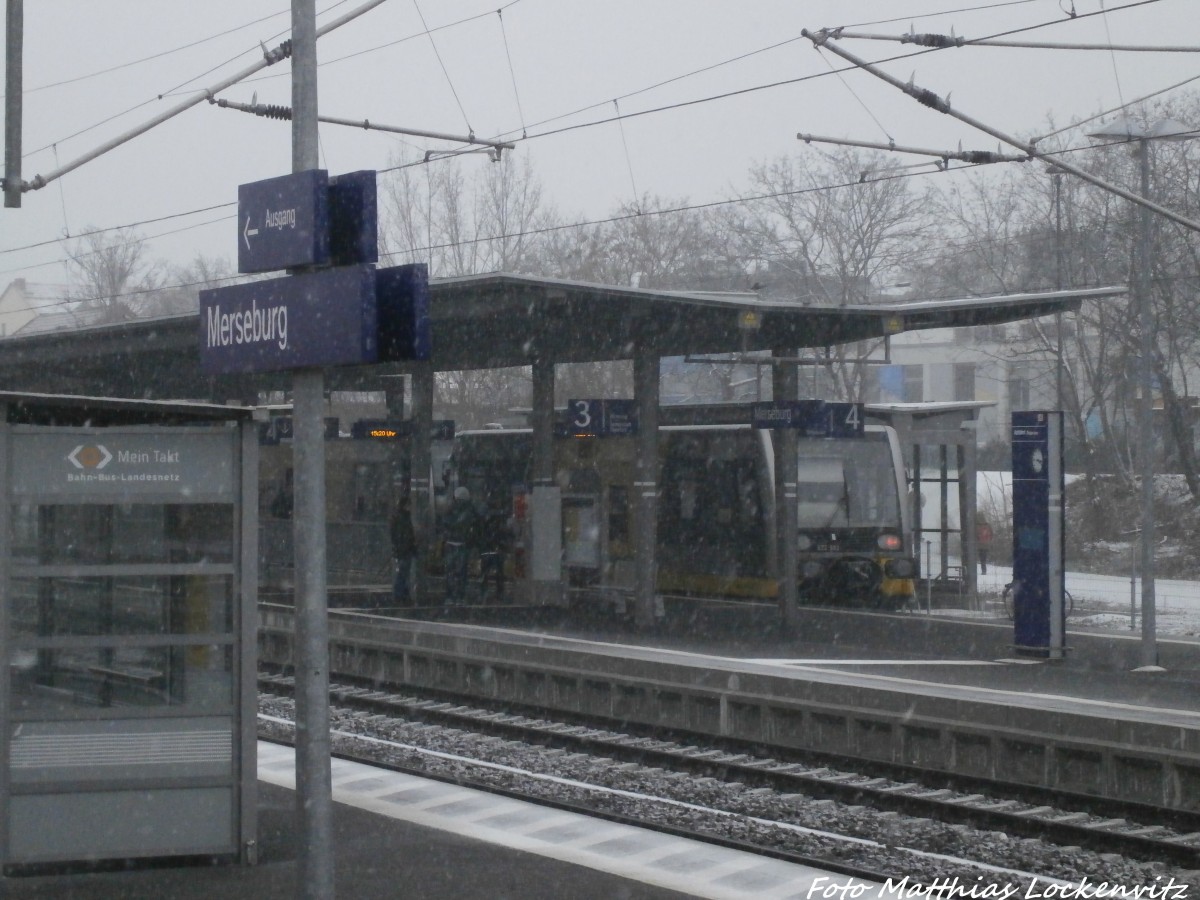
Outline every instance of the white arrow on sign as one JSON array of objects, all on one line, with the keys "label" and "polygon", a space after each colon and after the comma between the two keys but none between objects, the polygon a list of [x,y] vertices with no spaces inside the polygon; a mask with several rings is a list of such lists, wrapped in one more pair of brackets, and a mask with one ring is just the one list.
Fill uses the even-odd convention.
[{"label": "white arrow on sign", "polygon": [[251,249],[249,239],[250,236],[255,236],[259,233],[259,229],[255,228],[250,228],[250,217],[248,214],[243,233],[245,243],[248,251]]}]

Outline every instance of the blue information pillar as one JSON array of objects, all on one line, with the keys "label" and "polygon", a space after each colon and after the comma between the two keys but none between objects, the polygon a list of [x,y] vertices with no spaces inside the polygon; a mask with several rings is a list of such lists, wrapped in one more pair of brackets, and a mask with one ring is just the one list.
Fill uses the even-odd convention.
[{"label": "blue information pillar", "polygon": [[1064,481],[1062,437],[1063,417],[1061,411],[1024,411],[1012,413],[1013,541],[1014,578],[1013,587],[1014,643],[1019,654],[1061,659],[1066,652],[1065,626],[1063,550],[1064,544],[1063,517]]}]

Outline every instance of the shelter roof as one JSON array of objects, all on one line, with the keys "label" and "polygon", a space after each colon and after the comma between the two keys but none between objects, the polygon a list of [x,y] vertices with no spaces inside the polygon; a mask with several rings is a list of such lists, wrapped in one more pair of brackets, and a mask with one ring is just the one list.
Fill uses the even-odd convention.
[{"label": "shelter roof", "polygon": [[[1085,299],[1112,296],[1126,290],[1115,287],[957,300],[835,307],[802,305],[760,300],[755,294],[661,291],[506,274],[492,274],[433,280],[430,287],[434,367],[437,371],[526,365],[538,358],[564,363],[627,359],[638,349],[668,356],[760,350],[815,348],[918,329],[994,324],[1071,310]],[[204,377],[199,368],[200,329],[197,313],[0,339],[0,383],[10,389],[57,393],[174,398],[245,396],[249,391],[287,388],[289,373],[218,378]],[[405,372],[410,364],[398,363],[328,370],[328,389],[357,389],[377,376]]]},{"label": "shelter roof", "polygon": [[539,350],[564,363],[630,358],[635,345],[669,356],[753,350],[817,348],[913,330],[1002,323],[1075,309],[1085,299],[1124,294],[1123,287],[1021,294],[978,298],[845,306],[820,306],[761,300],[756,294],[665,291],[574,282],[497,273],[431,282],[435,366],[438,370],[526,364]]},{"label": "shelter roof", "polygon": [[11,423],[82,427],[87,426],[140,425],[144,424],[177,425],[232,421],[253,418],[253,408],[209,403],[175,401],[171,402],[105,397],[97,397],[27,392],[0,391],[0,404],[4,410],[5,420]]}]

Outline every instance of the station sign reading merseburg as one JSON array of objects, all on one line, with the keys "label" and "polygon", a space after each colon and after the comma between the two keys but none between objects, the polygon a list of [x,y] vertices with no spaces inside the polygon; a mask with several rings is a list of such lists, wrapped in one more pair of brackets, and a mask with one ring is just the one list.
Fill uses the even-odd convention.
[{"label": "station sign reading merseburg", "polygon": [[344,266],[200,292],[199,328],[202,371],[207,374],[251,373],[317,367],[429,359],[432,349],[427,265],[415,264],[376,270],[372,265]]},{"label": "station sign reading merseburg", "polygon": [[205,374],[247,373],[376,362],[378,357],[375,270],[370,264],[336,268],[201,291],[199,313],[201,368]]}]

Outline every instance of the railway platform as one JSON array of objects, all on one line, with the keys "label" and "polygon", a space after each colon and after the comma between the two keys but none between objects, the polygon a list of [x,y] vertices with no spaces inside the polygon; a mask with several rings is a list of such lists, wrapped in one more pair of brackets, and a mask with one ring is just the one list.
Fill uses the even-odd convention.
[{"label": "railway platform", "polygon": [[[1161,641],[1166,671],[1136,672],[1137,641],[1072,631],[1073,653],[1063,660],[1033,661],[1013,655],[1010,626],[914,615],[851,614],[834,610],[805,609],[796,629],[784,633],[771,613],[756,614],[744,607],[665,618],[663,627],[644,633],[613,620],[480,621],[483,611],[468,608],[431,620],[339,611],[331,615],[331,670],[336,676],[546,711],[584,721],[671,730],[780,748],[781,752],[819,753],[926,771],[1028,785],[1158,808],[1193,811],[1200,809],[1200,680],[1195,639]],[[291,662],[291,610],[265,606],[260,609],[260,660],[286,668]]]},{"label": "railway platform", "polygon": [[[337,759],[333,760],[335,896],[346,898],[420,897],[424,900],[562,900],[680,900],[687,897],[770,900],[807,896],[815,878],[828,877],[845,884],[849,878],[737,850],[723,848],[367,766]],[[289,747],[259,743],[259,861],[257,865],[205,864],[0,878],[0,896],[14,900],[208,900],[217,896],[234,900],[294,900],[300,893],[294,785],[294,754]],[[861,898],[875,897],[879,891],[864,889]]]}]

